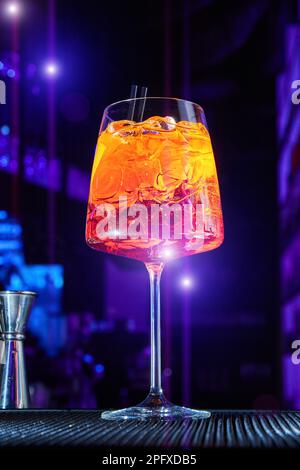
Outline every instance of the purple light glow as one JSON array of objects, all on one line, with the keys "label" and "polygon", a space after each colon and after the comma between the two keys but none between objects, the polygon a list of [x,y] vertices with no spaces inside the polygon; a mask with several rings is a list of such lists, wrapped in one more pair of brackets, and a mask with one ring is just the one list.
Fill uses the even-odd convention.
[{"label": "purple light glow", "polygon": [[32,94],[35,96],[39,96],[40,94],[40,89],[39,85],[34,85],[31,89]]},{"label": "purple light glow", "polygon": [[[124,270],[114,260],[108,259],[105,262],[105,270],[106,274],[105,279],[105,304],[106,318],[108,321],[119,322],[121,321],[127,324],[133,321],[135,325],[135,331],[140,332],[148,332],[148,295],[137,295],[138,292],[145,292],[148,283],[147,272],[143,267],[138,267],[126,273],[126,277],[124,280]],[[118,295],[115,294],[117,289]]]},{"label": "purple light glow", "polygon": [[20,5],[18,2],[10,2],[6,4],[5,9],[6,13],[10,16],[14,17],[19,15],[21,10]]},{"label": "purple light glow", "polygon": [[61,164],[59,159],[55,158],[51,160],[48,159],[44,150],[36,148],[27,148],[26,153],[24,159],[24,176],[25,180],[38,185],[46,188],[50,188],[55,191],[59,191],[61,188]]},{"label": "purple light glow", "polygon": [[45,64],[44,70],[46,75],[50,77],[54,77],[57,76],[58,72],[58,65],[54,62],[49,62]]},{"label": "purple light glow", "polygon": [[34,78],[36,74],[37,68],[35,64],[30,63],[30,64],[27,65],[26,71],[26,75],[28,79],[32,79]]},{"label": "purple light glow", "polygon": [[90,179],[87,173],[80,170],[73,166],[69,166],[67,173],[67,195],[71,198],[86,201],[88,196],[89,187]]},{"label": "purple light glow", "polygon": [[171,377],[172,375],[172,370],[169,368],[165,368],[163,371],[163,375],[164,379],[166,377]]},{"label": "purple light glow", "polygon": [[0,136],[0,170],[12,174],[16,174],[18,170],[18,160],[14,156],[14,149],[17,144],[18,146],[18,140],[14,139],[13,140],[9,134],[10,130],[5,124],[1,129]]},{"label": "purple light glow", "polygon": [[190,289],[193,285],[193,282],[191,278],[187,276],[186,276],[181,279],[181,286],[186,289]]},{"label": "purple light glow", "polygon": [[18,170],[18,162],[11,157],[10,155],[6,154],[2,155],[0,155],[0,170],[2,170],[8,173],[12,174],[16,174]]}]

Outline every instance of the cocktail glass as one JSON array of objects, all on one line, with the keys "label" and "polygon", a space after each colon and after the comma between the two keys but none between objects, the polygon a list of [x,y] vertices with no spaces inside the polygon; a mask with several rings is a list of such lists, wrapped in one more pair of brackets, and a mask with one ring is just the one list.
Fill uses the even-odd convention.
[{"label": "cocktail glass", "polygon": [[91,248],[108,253],[135,259],[144,262],[150,276],[151,346],[151,381],[149,394],[143,402],[136,406],[114,411],[104,411],[102,418],[113,420],[161,418],[170,419],[195,418],[206,418],[210,416],[210,412],[173,405],[164,396],[161,383],[160,288],[160,278],[165,263],[173,259],[192,255],[214,249],[221,245],[224,235],[219,186],[212,147],[203,110],[198,104],[176,98],[154,98],[149,97],[125,100],[112,104],[105,109],[101,125],[92,171],[86,227],[86,241]]}]

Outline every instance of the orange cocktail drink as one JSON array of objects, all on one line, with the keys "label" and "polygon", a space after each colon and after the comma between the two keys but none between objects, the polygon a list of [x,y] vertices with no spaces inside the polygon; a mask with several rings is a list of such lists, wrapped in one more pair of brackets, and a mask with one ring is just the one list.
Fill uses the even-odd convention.
[{"label": "orange cocktail drink", "polygon": [[184,121],[175,122],[171,117],[154,116],[142,122],[137,123],[127,120],[113,122],[99,135],[92,173],[88,209],[86,236],[89,246],[95,249],[144,261],[152,261],[165,260],[207,251],[217,247],[223,242],[223,224],[218,181],[213,152],[209,133],[203,124]]}]

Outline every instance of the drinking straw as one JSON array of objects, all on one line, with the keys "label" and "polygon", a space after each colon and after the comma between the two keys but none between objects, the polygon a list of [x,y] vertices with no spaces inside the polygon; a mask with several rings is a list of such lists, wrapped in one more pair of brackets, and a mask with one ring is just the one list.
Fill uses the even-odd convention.
[{"label": "drinking straw", "polygon": [[138,86],[136,85],[131,85],[130,98],[133,101],[130,101],[129,105],[128,116],[128,120],[133,120],[134,117],[135,107],[136,102],[135,99],[137,95]]},{"label": "drinking straw", "polygon": [[[131,85],[130,98],[129,108],[128,113],[128,119],[130,120],[134,120],[134,117],[136,102],[135,98],[137,98],[138,89],[138,85]],[[145,106],[148,89],[147,87],[141,87],[141,95],[139,100],[139,103],[137,115],[137,122],[139,122],[143,120],[143,118]]]},{"label": "drinking straw", "polygon": [[140,122],[143,120],[144,113],[146,101],[147,91],[148,93],[148,88],[146,87],[142,87],[141,90],[141,98],[143,98],[139,100],[139,106],[137,118],[137,121]]}]

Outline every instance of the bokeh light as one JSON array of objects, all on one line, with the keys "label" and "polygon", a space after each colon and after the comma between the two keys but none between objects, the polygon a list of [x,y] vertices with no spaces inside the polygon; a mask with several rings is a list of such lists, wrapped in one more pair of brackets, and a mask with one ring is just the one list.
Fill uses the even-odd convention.
[{"label": "bokeh light", "polygon": [[191,278],[187,276],[184,276],[181,280],[181,286],[186,289],[190,289],[192,287],[193,283]]},{"label": "bokeh light", "polygon": [[103,364],[99,363],[100,364],[96,364],[94,368],[94,369],[96,373],[96,374],[101,375],[104,373],[105,368]]},{"label": "bokeh light", "polygon": [[83,357],[83,362],[87,364],[91,364],[95,361],[94,360],[93,356],[89,354],[85,354]]},{"label": "bokeh light", "polygon": [[3,125],[0,130],[1,130],[1,134],[5,136],[8,136],[10,133],[10,127],[7,125]]},{"label": "bokeh light", "polygon": [[16,74],[15,70],[11,69],[9,69],[8,68],[7,75],[9,78],[14,78]]},{"label": "bokeh light", "polygon": [[58,65],[54,62],[49,62],[45,64],[44,70],[47,76],[48,75],[49,77],[53,77],[57,75],[58,73]]},{"label": "bokeh light", "polygon": [[19,15],[21,10],[20,5],[18,2],[8,2],[5,7],[5,10],[8,15],[13,16],[17,16]]}]

